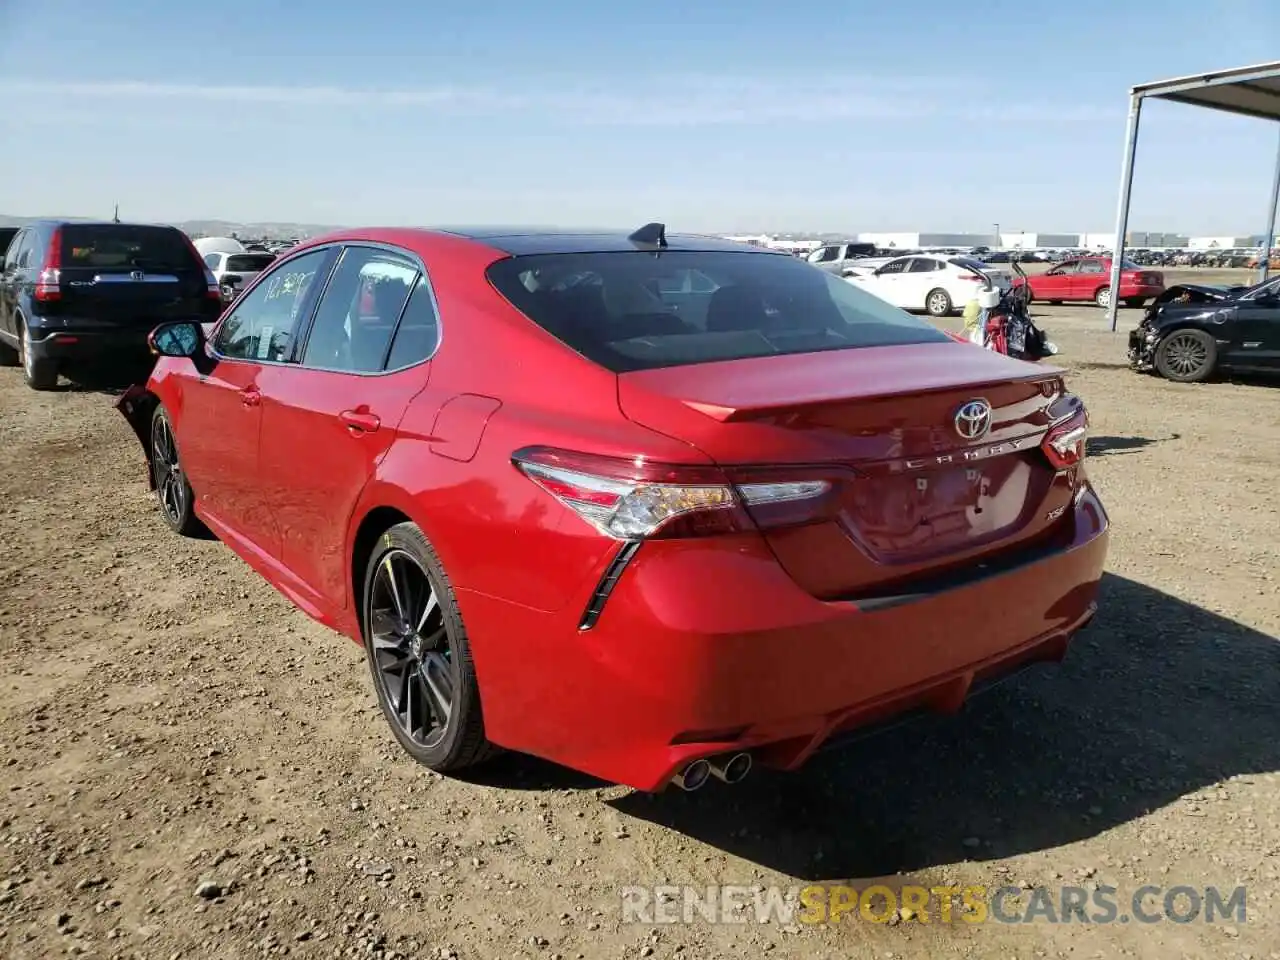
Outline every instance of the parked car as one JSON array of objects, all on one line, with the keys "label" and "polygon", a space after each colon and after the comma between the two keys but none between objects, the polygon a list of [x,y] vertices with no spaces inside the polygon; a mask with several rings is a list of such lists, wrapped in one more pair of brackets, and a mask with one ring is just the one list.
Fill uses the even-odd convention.
[{"label": "parked car", "polygon": [[264,269],[276,259],[275,254],[250,252],[244,253],[211,252],[205,255],[203,259],[219,286],[224,289],[223,300],[228,302],[243,289]]},{"label": "parked car", "polygon": [[654,223],[630,235],[357,229],[305,243],[266,269],[206,337],[197,323],[163,323],[150,336],[159,358],[146,385],[129,389],[118,404],[143,445],[165,523],[181,534],[207,527],[309,615],[363,644],[381,709],[403,749],[439,772],[467,767],[501,745],[644,790],[742,778],[756,761],[788,769],[867,721],[917,708],[954,709],[970,690],[1031,662],[1060,660],[1072,635],[1093,617],[1109,522],[1084,472],[1086,412],[1055,370],[980,350],[784,253],[701,237],[673,236]]},{"label": "parked car", "polygon": [[63,367],[109,364],[150,358],[146,336],[157,323],[168,320],[212,321],[222,310],[218,286],[185,234],[174,227],[110,222],[102,223],[42,221],[23,227],[8,248],[0,277],[0,365],[22,365],[26,384],[41,391],[54,388]]},{"label": "parked car", "polygon": [[946,317],[972,300],[988,278],[1003,291],[1012,287],[1013,278],[1010,273],[969,258],[918,255],[882,261],[870,261],[875,265],[865,269],[853,265],[845,270],[845,280],[888,302],[904,309],[928,312],[931,316]]},{"label": "parked car", "polygon": [[839,275],[846,266],[862,258],[877,256],[877,248],[871,243],[846,242],[835,244],[827,244],[808,253],[806,259],[824,271]]},{"label": "parked car", "polygon": [[1141,323],[1129,335],[1129,362],[1138,371],[1154,371],[1168,379],[1181,382],[1200,382],[1220,371],[1259,372],[1280,370],[1280,276],[1252,286],[1231,287],[1185,284],[1169,288],[1149,306]]},{"label": "parked car", "polygon": [[[1081,301],[1091,301],[1104,308],[1109,307],[1111,300],[1110,277],[1113,261],[1108,257],[1086,257],[1064,261],[1042,274],[1030,276],[1028,280],[1034,299],[1055,303]],[[1141,307],[1147,299],[1159,296],[1164,290],[1164,277],[1161,272],[1143,268],[1132,261],[1126,260],[1122,263],[1120,297],[1125,306]]]}]

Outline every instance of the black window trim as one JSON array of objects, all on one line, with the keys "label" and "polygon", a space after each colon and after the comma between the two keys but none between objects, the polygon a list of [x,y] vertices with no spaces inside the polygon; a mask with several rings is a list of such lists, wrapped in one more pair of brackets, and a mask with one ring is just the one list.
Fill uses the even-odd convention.
[{"label": "black window trim", "polygon": [[[298,338],[294,335],[289,355],[281,361],[255,358],[233,357],[221,353],[216,349],[215,344],[223,326],[250,293],[277,271],[293,261],[317,252],[325,253],[326,258],[317,270],[317,274],[325,272],[325,286],[337,260],[332,256],[335,249],[339,249],[341,244],[323,244],[302,249],[272,265],[271,269],[259,273],[253,281],[218,319],[214,328],[207,339],[208,352],[219,362],[242,363],[277,366],[297,365]],[[298,324],[309,332],[311,318],[319,301],[319,295],[312,292],[316,289],[315,285],[306,293],[310,303],[304,304],[305,314],[299,317]]]},{"label": "black window trim", "polygon": [[[402,372],[430,362],[439,351],[443,338],[442,323],[438,300],[424,261],[420,256],[401,247],[376,241],[353,240],[335,243],[333,247],[340,248],[327,273],[323,284],[315,300],[309,307],[304,337],[295,338],[295,347],[290,361],[301,368],[306,346],[310,338],[318,307],[347,250],[353,248],[374,249],[406,260],[408,265],[416,269],[417,273],[405,302],[402,306],[382,359],[382,369],[374,371],[362,371],[306,365],[305,369],[338,374],[365,377],[379,377]],[[430,352],[423,358],[393,369],[386,369],[404,315],[420,281],[425,283],[436,319],[436,341]]]}]

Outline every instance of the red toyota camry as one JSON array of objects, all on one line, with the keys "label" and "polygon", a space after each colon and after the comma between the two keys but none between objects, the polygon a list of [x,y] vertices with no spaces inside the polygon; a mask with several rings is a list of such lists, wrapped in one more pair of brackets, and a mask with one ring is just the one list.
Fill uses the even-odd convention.
[{"label": "red toyota camry", "polygon": [[215,325],[165,323],[149,335],[158,360],[147,385],[131,388],[119,405],[143,443],[164,520],[179,534],[211,531],[309,615],[363,644],[383,712],[402,747],[433,770],[454,771],[507,747],[645,790],[739,780],[757,763],[789,769],[851,732],[913,710],[957,710],[970,691],[1031,662],[1061,660],[1072,635],[1094,616],[1109,521],[1084,472],[1086,412],[1057,371],[953,341],[931,325],[789,255],[707,238],[670,235],[653,223],[631,234],[372,229],[333,234],[296,248],[259,276]]}]

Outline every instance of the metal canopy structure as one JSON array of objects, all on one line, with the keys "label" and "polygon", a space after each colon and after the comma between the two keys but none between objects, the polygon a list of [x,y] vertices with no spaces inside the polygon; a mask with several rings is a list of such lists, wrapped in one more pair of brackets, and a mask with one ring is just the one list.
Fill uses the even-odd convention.
[{"label": "metal canopy structure", "polygon": [[[1151,98],[1186,104],[1280,123],[1280,61],[1132,86],[1120,187],[1120,192],[1110,284],[1112,294],[1108,309],[1108,320],[1112,331],[1116,331],[1119,302],[1118,292],[1126,238],[1141,107],[1144,100]],[[1267,210],[1261,270],[1262,280],[1267,277],[1271,246],[1275,233],[1276,209],[1280,196],[1280,146],[1278,146],[1275,168]]]}]

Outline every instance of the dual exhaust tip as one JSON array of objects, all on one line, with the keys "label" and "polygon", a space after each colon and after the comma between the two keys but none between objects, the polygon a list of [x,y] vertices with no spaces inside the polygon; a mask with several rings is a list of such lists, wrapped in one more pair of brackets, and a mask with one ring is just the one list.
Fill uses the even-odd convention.
[{"label": "dual exhaust tip", "polygon": [[688,793],[699,789],[713,777],[727,784],[736,784],[745,779],[752,769],[753,761],[750,753],[738,752],[708,759],[698,759],[691,762],[672,778],[672,783]]}]

